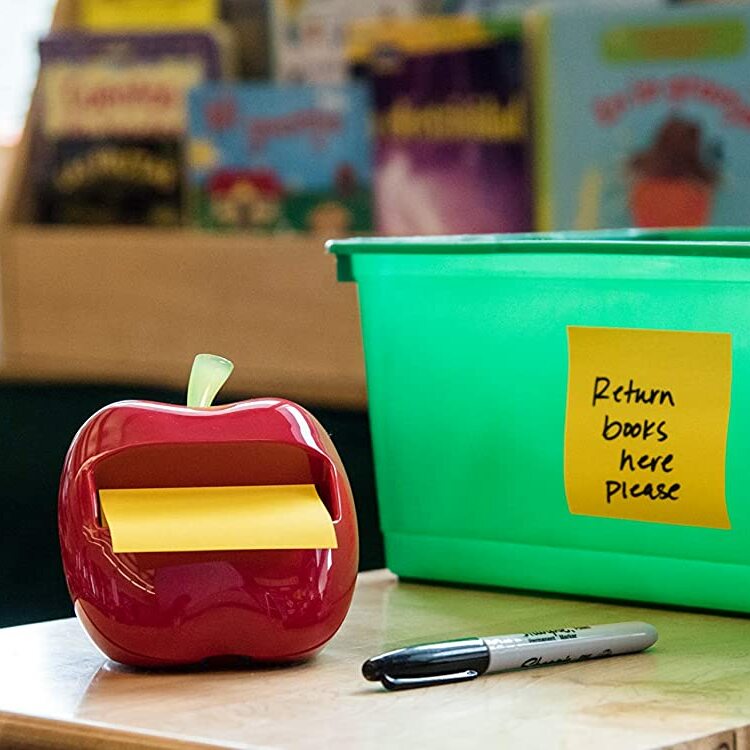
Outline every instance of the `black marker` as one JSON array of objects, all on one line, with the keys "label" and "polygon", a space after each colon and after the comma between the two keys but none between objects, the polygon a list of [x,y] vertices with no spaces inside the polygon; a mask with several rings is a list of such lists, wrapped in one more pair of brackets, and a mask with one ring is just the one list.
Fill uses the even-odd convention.
[{"label": "black marker", "polygon": [[483,638],[475,637],[437,643],[419,645],[395,650],[367,660],[362,667],[362,673],[367,680],[381,682],[388,690],[395,690],[453,683],[471,680],[483,674],[582,661],[643,651],[657,642],[658,635],[654,627],[642,622],[626,622],[613,624],[559,629],[532,633],[498,636]]}]

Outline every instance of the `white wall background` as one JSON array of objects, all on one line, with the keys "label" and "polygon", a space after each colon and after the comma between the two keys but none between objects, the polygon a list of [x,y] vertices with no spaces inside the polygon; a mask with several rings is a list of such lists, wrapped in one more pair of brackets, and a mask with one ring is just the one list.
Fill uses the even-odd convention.
[{"label": "white wall background", "polygon": [[17,139],[21,130],[36,76],[38,59],[36,45],[38,38],[48,30],[54,6],[54,0],[0,0],[0,146],[12,145]]}]

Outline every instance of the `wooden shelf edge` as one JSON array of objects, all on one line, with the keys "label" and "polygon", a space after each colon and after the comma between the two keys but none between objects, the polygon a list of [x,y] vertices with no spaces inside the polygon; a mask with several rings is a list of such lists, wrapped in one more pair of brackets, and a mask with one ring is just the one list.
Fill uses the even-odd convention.
[{"label": "wooden shelf edge", "polygon": [[249,249],[268,247],[279,249],[285,246],[309,249],[322,255],[325,254],[325,244],[329,237],[295,233],[257,234],[240,230],[211,230],[189,225],[170,227],[153,227],[138,225],[82,225],[40,224],[21,222],[10,222],[4,226],[3,232],[7,236],[25,241],[73,238],[87,244],[102,239],[116,239],[132,242],[138,241],[153,243],[160,240],[187,240],[193,242],[202,241],[210,246],[219,246],[242,247]]},{"label": "wooden shelf edge", "polygon": [[231,392],[246,396],[279,395],[313,405],[359,409],[367,405],[355,285],[336,282],[335,258],[325,255],[322,238],[290,235],[267,237],[238,233],[216,234],[189,228],[156,230],[140,227],[54,227],[15,224],[2,231],[3,355],[0,378],[7,380],[126,383],[182,389],[194,353],[213,350],[234,360],[237,366],[230,385]]}]

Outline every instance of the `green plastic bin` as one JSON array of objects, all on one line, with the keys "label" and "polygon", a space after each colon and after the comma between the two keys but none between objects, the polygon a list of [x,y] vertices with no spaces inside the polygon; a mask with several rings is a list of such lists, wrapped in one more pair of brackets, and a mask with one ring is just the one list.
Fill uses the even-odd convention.
[{"label": "green plastic bin", "polygon": [[[750,229],[729,229],[399,238],[366,238],[331,241],[327,248],[337,256],[339,280],[358,284],[380,515],[388,568],[404,577],[540,590],[750,612]],[[595,514],[577,512],[570,504],[566,450],[577,482],[598,484],[604,463],[586,459],[587,452],[608,450],[602,434],[586,433],[599,408],[630,409],[632,404],[614,400],[575,407],[585,426],[576,446],[567,448],[566,419],[573,368],[608,368],[599,349],[571,360],[571,330],[617,331],[658,332],[661,350],[622,349],[625,361],[647,362],[675,373],[675,411],[669,403],[636,404],[633,412],[681,420],[683,451],[660,477],[685,481],[680,498],[602,499],[595,494],[583,499],[600,504]],[[724,383],[729,407],[724,419],[721,466],[709,472],[695,457],[696,445],[713,457],[720,448],[721,421],[712,410],[724,387],[714,382],[712,355],[701,355],[704,342],[730,341],[730,373],[724,361],[716,366],[716,382]],[[726,527],[681,521],[683,510],[718,502],[725,503]],[[699,332],[697,353],[686,366],[668,342],[684,340],[684,332]],[[651,519],[649,512],[671,514],[677,507],[677,520]],[[619,516],[625,507],[646,515],[638,520]],[[648,452],[670,448],[649,437]],[[624,442],[612,442],[612,463]]]}]

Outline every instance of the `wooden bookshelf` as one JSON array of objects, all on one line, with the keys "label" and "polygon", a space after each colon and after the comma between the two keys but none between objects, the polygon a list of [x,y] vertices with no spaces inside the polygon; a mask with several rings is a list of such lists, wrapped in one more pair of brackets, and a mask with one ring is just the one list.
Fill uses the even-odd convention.
[{"label": "wooden bookshelf", "polygon": [[[119,382],[184,387],[193,354],[206,350],[230,357],[237,364],[230,391],[248,395],[281,395],[315,404],[359,409],[366,401],[355,285],[337,283],[333,258],[324,254],[323,239],[294,236],[261,237],[242,233],[211,233],[194,229],[56,227],[30,225],[29,147],[37,110],[35,94],[0,213],[0,280],[2,284],[2,351],[0,378],[45,381]],[[76,10],[72,0],[60,0],[52,26],[59,29],[71,25]]]}]

